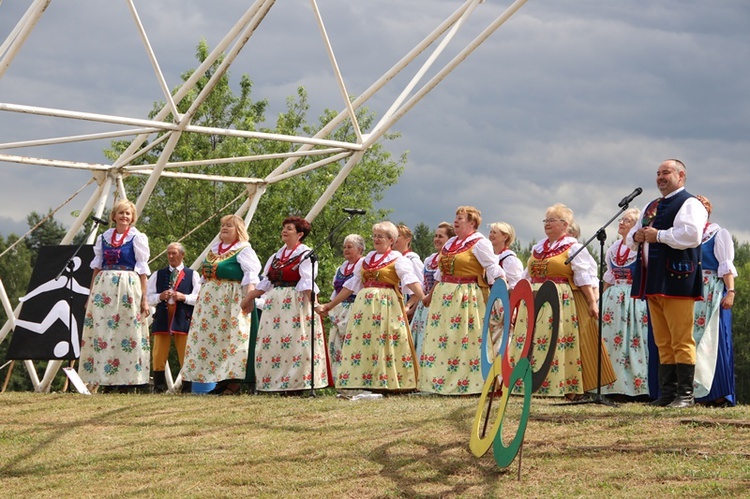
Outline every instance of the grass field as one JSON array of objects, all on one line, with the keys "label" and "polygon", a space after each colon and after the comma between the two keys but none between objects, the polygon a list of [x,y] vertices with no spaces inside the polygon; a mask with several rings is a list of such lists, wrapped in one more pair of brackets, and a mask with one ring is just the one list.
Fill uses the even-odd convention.
[{"label": "grass field", "polygon": [[[519,467],[518,457],[507,469],[498,469],[491,452],[478,459],[468,449],[470,430],[479,399],[400,395],[377,400],[347,401],[328,395],[315,397],[237,396],[98,395],[7,393],[0,395],[0,497],[342,497],[663,497],[750,496],[750,406],[722,409],[697,408],[684,410],[656,409],[639,403],[612,407],[596,404],[559,406],[552,400],[534,398]],[[523,399],[512,397],[504,435],[513,434]]]}]

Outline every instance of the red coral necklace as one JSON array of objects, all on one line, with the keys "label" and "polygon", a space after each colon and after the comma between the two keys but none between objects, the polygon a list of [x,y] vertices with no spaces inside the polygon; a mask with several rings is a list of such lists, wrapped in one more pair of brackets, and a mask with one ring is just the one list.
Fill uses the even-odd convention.
[{"label": "red coral necklace", "polygon": [[[620,244],[616,251],[615,257],[614,259],[617,266],[621,267],[625,266],[626,263],[630,254],[630,249],[624,243],[621,239],[618,244]],[[624,247],[625,251],[623,254],[621,251]]]},{"label": "red coral necklace", "polygon": [[377,253],[373,254],[368,265],[371,269],[378,266],[387,258],[391,251],[390,247],[380,258],[376,260]]},{"label": "red coral necklace", "polygon": [[225,253],[239,241],[237,239],[232,242],[232,243],[225,247],[224,247],[222,242],[219,242],[218,250],[218,254],[221,255]]},{"label": "red coral necklace", "polygon": [[114,229],[112,234],[111,236],[110,243],[112,247],[120,247],[124,242],[129,232],[130,226],[128,226],[128,227],[119,239],[119,241],[117,237],[118,234],[116,229]]}]

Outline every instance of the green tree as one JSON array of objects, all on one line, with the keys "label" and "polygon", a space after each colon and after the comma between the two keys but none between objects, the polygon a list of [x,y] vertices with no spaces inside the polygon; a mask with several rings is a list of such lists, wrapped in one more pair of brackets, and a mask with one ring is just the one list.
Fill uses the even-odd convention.
[{"label": "green tree", "polygon": [[423,261],[428,256],[435,252],[433,242],[434,231],[427,224],[420,222],[415,227],[413,231],[412,250],[418,254]]},{"label": "green tree", "polygon": [[750,243],[746,242],[741,244],[734,238],[735,250],[735,258],[734,262],[739,276],[735,280],[736,295],[732,312],[733,316],[732,326],[735,361],[735,375],[738,401],[745,403],[750,403],[750,281],[747,277],[750,273]]},{"label": "green tree", "polygon": [[[32,270],[31,260],[32,253],[25,243],[19,243],[0,259],[0,276],[13,308],[18,304],[18,298],[26,293]],[[33,387],[22,366],[13,371],[8,387],[10,391],[28,390]],[[16,235],[12,234],[5,238],[0,234],[0,252],[1,254],[20,238]],[[0,362],[4,365],[12,332],[0,343]],[[4,307],[0,307],[0,325],[5,325],[7,318]],[[0,374],[0,383],[5,381],[6,371],[2,370]]]},{"label": "green tree", "polygon": [[[366,236],[374,222],[384,219],[389,211],[372,209],[387,187],[396,183],[403,169],[405,155],[395,161],[380,143],[367,150],[361,160],[314,222],[312,232],[305,242],[316,249],[321,263],[318,282],[325,294],[330,293],[330,280],[341,259],[340,242],[347,233],[356,232]],[[161,178],[138,222],[138,227],[149,236],[152,254],[159,254],[170,241],[181,239],[194,228],[211,219],[183,241],[188,253],[188,261],[197,256],[218,231],[218,217],[235,211],[244,200],[245,186],[233,183]],[[264,127],[267,100],[253,101],[251,97],[252,83],[248,75],[241,75],[238,95],[230,87],[230,74],[224,74],[209,97],[198,109],[192,122],[205,126],[251,130],[291,135],[312,135],[335,116],[335,111],[326,110],[317,123],[307,123],[307,113],[309,108],[306,91],[302,88],[287,99],[286,111],[277,117],[274,127]],[[305,215],[322,194],[343,164],[336,163],[269,186],[262,198],[249,230],[252,245],[263,262],[281,246],[280,236],[281,222],[289,215]],[[251,140],[235,137],[183,134],[171,156],[171,161],[178,161],[289,152],[289,145],[278,141]],[[209,166],[184,168],[179,171],[221,174],[227,176],[263,178],[279,165],[277,161],[258,161],[247,163],[240,162],[221,165],[221,169]],[[333,238],[329,238],[329,233],[343,218],[341,208],[355,205],[367,210],[368,216],[356,217]],[[218,66],[218,61],[199,81],[196,90],[179,103],[179,112],[185,112]],[[347,120],[329,135],[332,140],[354,141],[355,133],[351,123]],[[130,198],[135,198],[146,182],[144,177],[131,176],[124,181]],[[374,125],[374,117],[365,108],[357,112],[361,130],[366,131]],[[130,143],[125,141],[115,141],[105,155],[114,160]],[[154,163],[163,145],[158,143],[154,149],[140,158],[141,163]],[[204,40],[198,44],[196,56],[201,63],[208,56],[209,48]],[[300,159],[295,166],[301,167],[315,160]],[[158,102],[151,114],[152,118],[162,106]],[[191,70],[181,75],[184,81],[192,74]],[[162,259],[152,265],[155,269],[166,260]],[[393,139],[398,135],[388,135],[385,139]]]},{"label": "green tree", "polygon": [[[31,252],[31,267],[35,265],[37,256],[42,246],[49,246],[58,245],[67,232],[67,229],[59,222],[54,219],[54,216],[50,216],[30,234],[26,238],[25,243]],[[27,217],[27,222],[30,228],[34,227],[43,219],[51,214],[53,210],[49,210],[47,215],[42,215],[33,210]]]}]

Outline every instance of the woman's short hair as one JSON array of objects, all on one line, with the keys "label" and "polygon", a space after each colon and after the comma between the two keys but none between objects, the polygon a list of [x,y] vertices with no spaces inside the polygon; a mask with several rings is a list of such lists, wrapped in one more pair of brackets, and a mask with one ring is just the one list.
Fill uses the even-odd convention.
[{"label": "woman's short hair", "polygon": [[364,253],[366,246],[364,238],[361,235],[352,233],[348,235],[344,238],[343,243],[344,244],[350,243],[360,250],[361,253]]},{"label": "woman's short hair", "polygon": [[135,225],[138,218],[138,215],[136,207],[134,203],[128,200],[119,200],[113,207],[109,217],[111,221],[117,223],[115,218],[117,213],[124,208],[129,208],[131,212],[132,216],[130,226]]},{"label": "woman's short hair", "polygon": [[438,225],[437,229],[444,229],[449,238],[454,237],[455,235],[455,230],[452,224],[448,223],[450,222],[443,221]]},{"label": "woman's short hair", "polygon": [[579,238],[581,233],[581,229],[580,226],[576,220],[572,220],[569,225],[567,231],[570,236],[577,239]]},{"label": "woman's short hair", "polygon": [[501,233],[505,235],[507,239],[506,245],[509,247],[512,245],[515,240],[515,231],[513,227],[509,224],[505,222],[496,222],[489,225],[490,229]]},{"label": "woman's short hair", "polygon": [[459,206],[456,211],[456,215],[461,214],[461,213],[465,214],[467,219],[474,227],[474,229],[478,229],[481,224],[482,219],[480,211],[476,208],[472,206]]},{"label": "woman's short hair", "polygon": [[237,231],[237,236],[239,241],[245,242],[249,241],[249,237],[245,225],[244,220],[240,217],[234,214],[230,214],[222,217],[220,221],[221,225],[222,225],[230,221]]},{"label": "woman's short hair", "polygon": [[282,224],[282,226],[289,224],[294,225],[297,233],[301,233],[303,234],[299,241],[303,241],[311,231],[311,224],[305,219],[301,217],[295,216],[290,216],[285,218]]},{"label": "woman's short hair", "polygon": [[376,223],[372,227],[372,232],[382,232],[386,234],[393,241],[397,240],[398,234],[398,230],[396,226],[392,222],[388,221],[384,221]]},{"label": "woman's short hair", "polygon": [[573,222],[574,218],[573,211],[565,205],[561,203],[557,203],[547,208],[546,215],[550,215],[560,219],[564,221],[569,225]]},{"label": "woman's short hair", "polygon": [[640,209],[633,207],[632,207],[623,212],[622,218],[629,217],[633,218],[634,221],[637,222],[639,218],[641,213]]}]

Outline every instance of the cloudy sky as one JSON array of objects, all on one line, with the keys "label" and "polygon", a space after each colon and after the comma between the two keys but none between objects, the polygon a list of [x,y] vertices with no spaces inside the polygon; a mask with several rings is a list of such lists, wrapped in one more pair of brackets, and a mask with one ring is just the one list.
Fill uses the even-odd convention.
[{"label": "cloudy sky", "polygon": [[[531,0],[393,128],[402,138],[386,145],[395,156],[409,150],[409,161],[398,185],[388,191],[382,205],[395,211],[392,220],[436,226],[441,220],[452,220],[456,205],[476,205],[487,222],[504,220],[514,225],[523,244],[543,237],[541,220],[546,207],[559,201],[572,207],[587,237],[616,213],[618,201],[639,185],[645,192],[632,205],[641,207],[656,196],[655,173],[661,160],[677,156],[688,166],[688,189],[708,196],[714,204],[714,219],[744,241],[750,241],[747,194],[750,138],[750,1],[736,0],[709,2],[694,0],[631,1],[569,0]],[[145,118],[154,101],[163,99],[125,2],[78,0],[53,2],[0,82],[0,102]],[[359,94],[464,2],[460,0],[319,0],[319,5],[350,94]],[[253,96],[271,101],[270,121],[300,85],[309,91],[312,121],[324,108],[342,109],[342,102],[308,1],[282,0],[275,5],[232,69],[232,74],[248,73],[255,83]],[[135,2],[170,87],[178,85],[180,72],[196,66],[195,47],[201,36],[213,47],[251,1],[143,0]],[[86,172],[0,163],[0,234],[26,231],[25,215],[58,206],[91,178]],[[7,141],[89,132],[92,125],[0,112],[0,136]],[[439,62],[441,66],[511,3],[506,0],[485,0]],[[5,152],[102,163],[106,141]],[[30,0],[6,0],[0,4],[0,41],[4,40],[28,7]],[[368,106],[381,116],[406,82],[401,76]],[[65,209],[66,213],[82,206],[91,189]]]}]

